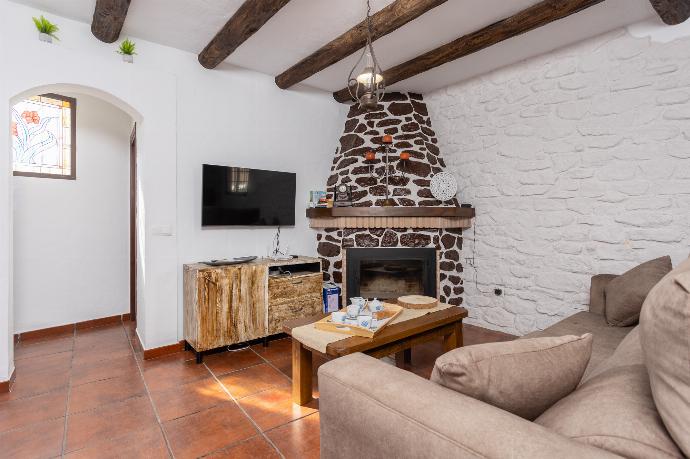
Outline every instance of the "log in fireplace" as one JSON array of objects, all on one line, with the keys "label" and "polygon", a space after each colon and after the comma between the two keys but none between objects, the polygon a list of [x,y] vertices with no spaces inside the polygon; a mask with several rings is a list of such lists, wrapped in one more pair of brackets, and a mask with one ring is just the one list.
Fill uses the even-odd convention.
[{"label": "log in fireplace", "polygon": [[345,283],[345,295],[349,298],[360,296],[367,298],[393,299],[403,295],[418,294],[437,297],[437,250],[433,248],[351,248],[346,250]]}]

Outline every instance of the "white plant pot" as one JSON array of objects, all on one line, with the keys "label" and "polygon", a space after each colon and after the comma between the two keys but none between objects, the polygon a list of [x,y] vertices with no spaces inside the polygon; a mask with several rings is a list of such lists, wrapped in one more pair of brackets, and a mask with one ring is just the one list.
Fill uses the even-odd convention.
[{"label": "white plant pot", "polygon": [[133,63],[134,61],[134,57],[133,55],[129,55],[123,54],[122,57],[123,61],[127,63]]},{"label": "white plant pot", "polygon": [[45,33],[39,33],[39,40],[43,42],[50,43],[52,44],[53,42],[53,37]]}]

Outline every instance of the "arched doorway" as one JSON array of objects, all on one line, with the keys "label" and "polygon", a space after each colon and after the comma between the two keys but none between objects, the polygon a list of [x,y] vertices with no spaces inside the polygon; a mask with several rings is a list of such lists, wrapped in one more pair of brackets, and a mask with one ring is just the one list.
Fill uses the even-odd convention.
[{"label": "arched doorway", "polygon": [[13,171],[13,317],[15,337],[25,342],[32,337],[66,330],[72,324],[85,325],[128,318],[134,286],[129,284],[136,278],[136,252],[131,228],[136,228],[136,213],[131,188],[136,190],[135,159],[130,156],[130,139],[135,120],[126,112],[100,97],[85,94],[78,88],[50,87],[50,93],[39,92],[15,104],[12,109]]},{"label": "arched doorway", "polygon": [[[27,55],[13,48],[6,49],[6,58],[14,63],[15,71],[0,77],[0,125],[9,126],[10,105],[31,94],[63,90],[74,91],[100,98],[128,113],[137,123],[137,145],[139,164],[137,174],[138,206],[139,210],[137,236],[139,240],[137,335],[146,349],[178,342],[178,271],[176,227],[177,219],[176,187],[177,183],[176,96],[176,81],[174,76],[149,68],[126,66],[116,60],[103,59],[95,55],[90,58],[89,65],[84,65],[83,56],[73,54],[67,48],[40,48],[35,55]],[[12,226],[12,164],[7,153],[0,162],[0,384],[9,379],[13,371],[13,281]],[[11,149],[10,129],[0,129],[0,145],[4,144],[6,153]],[[43,68],[50,68],[49,72],[35,72],[36,60],[41,60]]]}]

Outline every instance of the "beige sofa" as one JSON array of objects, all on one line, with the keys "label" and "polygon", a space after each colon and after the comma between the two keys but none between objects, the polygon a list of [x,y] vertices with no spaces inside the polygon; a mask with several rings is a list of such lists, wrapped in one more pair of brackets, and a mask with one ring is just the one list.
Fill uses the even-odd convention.
[{"label": "beige sofa", "polygon": [[[541,332],[531,333],[529,337],[592,333],[594,338],[592,358],[580,385],[574,394],[582,390],[582,397],[596,398],[607,390],[618,391],[611,402],[610,415],[594,415],[584,422],[583,431],[565,435],[556,433],[573,427],[548,428],[541,424],[558,424],[559,419],[529,421],[362,354],[356,354],[338,359],[321,366],[319,374],[322,458],[461,458],[468,457],[582,458],[619,457],[611,452],[573,439],[601,422],[612,423],[620,422],[610,416],[621,416],[626,421],[651,423],[656,430],[651,434],[641,433],[641,441],[653,444],[630,451],[625,444],[616,450],[622,455],[632,457],[673,457],[680,454],[666,432],[655,409],[642,359],[642,352],[636,327],[609,327],[604,318],[604,287],[615,275],[597,275],[592,278],[589,312],[580,312]],[[622,375],[616,375],[623,389],[616,383],[607,388],[582,386],[590,379],[609,369],[623,367]],[[597,404],[610,402],[593,400]]]}]

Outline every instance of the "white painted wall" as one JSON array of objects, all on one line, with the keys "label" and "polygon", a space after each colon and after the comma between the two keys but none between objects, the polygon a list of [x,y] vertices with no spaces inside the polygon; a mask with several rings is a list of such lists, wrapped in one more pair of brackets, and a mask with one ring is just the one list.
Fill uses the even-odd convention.
[{"label": "white painted wall", "polygon": [[[53,45],[39,44],[31,21],[40,11],[4,1],[0,3],[0,50],[4,64],[0,73],[0,125],[8,125],[9,99],[36,86],[63,83],[81,85],[123,107],[139,121],[139,170],[142,267],[138,331],[146,349],[173,343],[181,338],[181,267],[184,262],[250,253],[263,254],[274,232],[268,229],[226,229],[202,230],[200,224],[201,166],[204,162],[297,172],[296,227],[283,229],[283,240],[289,242],[292,252],[315,254],[315,233],[308,229],[303,214],[308,190],[321,188],[327,175],[335,144],[345,116],[345,107],[334,102],[330,94],[302,89],[283,91],[276,87],[271,77],[225,65],[211,72],[200,66],[195,55],[137,39],[138,54],[135,65],[124,64],[115,52],[116,46],[101,43],[90,34],[89,25],[49,15],[61,28],[60,41]],[[7,319],[8,325],[0,330],[0,359],[11,355],[11,338],[4,336],[5,328],[11,328],[10,251],[0,253],[0,327]],[[11,230],[4,218],[9,212],[11,200],[7,175],[11,170],[8,157],[0,166],[0,244],[7,248]],[[11,369],[10,358],[0,361],[0,381]],[[9,146],[8,129],[0,129],[0,143]],[[51,72],[35,72],[37,62]]]},{"label": "white painted wall", "polygon": [[[13,186],[11,170],[10,154],[4,156],[0,155],[0,381],[7,381],[14,371],[13,352],[13,310],[11,306],[13,302],[12,279],[13,249],[12,220],[12,197]],[[10,126],[9,104],[5,110],[5,99],[8,95],[9,90],[4,71],[0,71],[0,126]],[[9,61],[9,47],[10,41],[0,35],[0,62],[5,63]],[[9,9],[7,2],[0,2],[0,30],[4,30],[8,23]],[[0,149],[5,148],[10,151],[11,145],[8,130],[0,128]]]},{"label": "white painted wall", "polygon": [[77,99],[77,181],[16,176],[14,180],[14,330],[20,332],[115,315],[129,312],[129,139],[133,121],[128,115],[116,107],[95,97],[78,94],[67,94]]},{"label": "white painted wall", "polygon": [[[178,285],[182,285],[182,264],[195,261],[246,255],[265,256],[277,229],[269,227],[239,228],[201,228],[202,178],[202,163],[296,172],[295,227],[281,228],[281,243],[288,245],[292,254],[316,255],[316,232],[309,228],[305,213],[309,190],[323,189],[345,116],[344,106],[334,102],[330,94],[285,92],[276,87],[272,78],[238,69],[224,69],[211,72],[203,70],[195,62],[193,75],[180,77],[178,124],[184,127],[184,135],[178,136]],[[182,337],[182,294],[178,298],[179,336]],[[193,90],[204,86],[206,91]]]},{"label": "white painted wall", "polygon": [[[460,200],[477,206],[476,244],[471,230],[465,233],[464,257],[476,256],[474,268],[465,262],[465,299],[472,323],[519,334],[546,327],[588,306],[590,276],[599,273],[620,273],[643,261],[668,254],[676,265],[690,253],[690,38],[685,38],[663,44],[630,36],[624,29],[425,95],[446,161],[460,182]],[[503,288],[504,296],[494,296],[494,287]]]}]

